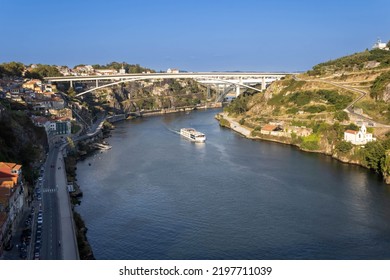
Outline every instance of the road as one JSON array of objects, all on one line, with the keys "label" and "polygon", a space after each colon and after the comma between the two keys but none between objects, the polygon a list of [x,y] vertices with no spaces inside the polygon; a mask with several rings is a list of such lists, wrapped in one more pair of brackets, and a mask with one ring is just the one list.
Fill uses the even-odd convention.
[{"label": "road", "polygon": [[41,206],[43,214],[42,243],[40,258],[47,260],[56,260],[63,259],[70,260],[79,259],[76,236],[75,236],[73,216],[68,192],[65,168],[62,151],[63,145],[61,148],[58,144],[50,148],[45,165],[45,172],[43,177],[42,198]]},{"label": "road", "polygon": [[[41,259],[50,260],[56,260],[63,259],[70,260],[79,259],[76,236],[74,227],[73,214],[67,187],[67,181],[62,150],[65,148],[66,144],[62,144],[62,140],[57,144],[51,145],[45,164],[45,172],[43,178],[42,201],[41,206],[43,214],[42,240],[41,255]],[[102,114],[92,126],[89,133],[83,136],[79,136],[74,139],[74,142],[95,136],[101,129],[106,116]]]},{"label": "road", "polygon": [[60,232],[59,215],[59,211],[57,195],[56,174],[56,163],[59,151],[58,147],[52,147],[49,151],[45,166],[45,171],[43,179],[42,200],[43,223],[42,232],[42,241],[41,258],[44,259],[56,260],[61,259],[61,251],[59,247],[59,243],[61,239]]},{"label": "road", "polygon": [[359,101],[367,95],[367,92],[360,89],[357,89],[353,87],[330,81],[328,81],[321,79],[303,79],[299,78],[295,75],[293,75],[293,77],[296,81],[315,82],[325,83],[353,92],[360,94],[360,96],[351,102],[344,110],[344,111],[353,116],[363,121],[371,123],[373,127],[374,126],[377,127],[390,128],[390,125],[388,125],[377,122],[370,118],[361,114],[355,113],[353,110],[353,106]]}]

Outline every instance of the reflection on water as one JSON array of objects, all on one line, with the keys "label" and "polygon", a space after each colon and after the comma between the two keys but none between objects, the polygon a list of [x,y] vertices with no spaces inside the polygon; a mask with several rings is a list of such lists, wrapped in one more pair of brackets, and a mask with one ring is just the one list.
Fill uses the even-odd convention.
[{"label": "reflection on water", "polygon": [[[85,194],[79,210],[88,228],[88,237],[97,259],[390,259],[390,199],[389,188],[375,175],[360,167],[343,164],[325,156],[300,152],[292,147],[275,143],[251,141],[219,126],[214,117],[217,111],[208,111],[153,117],[118,123],[109,142],[113,149],[78,163],[78,182]],[[207,142],[203,144],[193,143],[170,131],[190,126],[206,134]]]}]

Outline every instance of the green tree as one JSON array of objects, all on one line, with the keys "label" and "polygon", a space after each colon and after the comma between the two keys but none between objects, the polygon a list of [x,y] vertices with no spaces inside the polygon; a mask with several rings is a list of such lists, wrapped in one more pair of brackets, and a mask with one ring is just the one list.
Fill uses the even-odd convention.
[{"label": "green tree", "polygon": [[355,125],[357,124],[351,123],[345,127],[347,130],[353,130],[358,131],[359,130],[359,126]]},{"label": "green tree", "polygon": [[345,120],[349,120],[349,118],[348,113],[347,113],[344,111],[336,111],[334,114],[334,118],[339,121],[341,122]]},{"label": "green tree", "polygon": [[390,71],[383,73],[375,79],[375,80],[371,87],[370,92],[370,96],[376,100],[381,99],[382,99],[386,87],[390,82]]},{"label": "green tree", "polygon": [[338,142],[335,147],[336,149],[337,150],[343,153],[347,153],[348,152],[353,148],[353,144],[349,142],[343,141],[339,142]]},{"label": "green tree", "polygon": [[382,163],[384,156],[385,158],[385,150],[380,141],[376,141],[374,142],[370,142],[366,144],[363,152],[364,157],[364,161],[367,167],[374,170],[374,171],[378,173],[382,170],[381,165],[381,161]]},{"label": "green tree", "polygon": [[22,63],[18,62],[12,62],[8,63],[3,63],[2,66],[2,70],[4,75],[11,76],[16,76],[21,77],[25,68],[25,67]]},{"label": "green tree", "polygon": [[244,113],[249,109],[248,107],[248,103],[251,97],[252,96],[247,96],[241,95],[238,97],[229,104],[225,109],[228,113],[236,114],[240,114]]},{"label": "green tree", "polygon": [[73,87],[70,87],[67,92],[68,96],[72,98],[74,98],[76,94],[76,93]]}]

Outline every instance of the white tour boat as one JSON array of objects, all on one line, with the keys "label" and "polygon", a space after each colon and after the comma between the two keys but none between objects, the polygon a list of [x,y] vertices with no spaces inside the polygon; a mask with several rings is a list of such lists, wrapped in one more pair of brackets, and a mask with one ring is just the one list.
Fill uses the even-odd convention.
[{"label": "white tour boat", "polygon": [[205,142],[206,140],[206,135],[192,128],[182,128],[180,131],[180,135],[184,136],[185,137],[194,142]]}]

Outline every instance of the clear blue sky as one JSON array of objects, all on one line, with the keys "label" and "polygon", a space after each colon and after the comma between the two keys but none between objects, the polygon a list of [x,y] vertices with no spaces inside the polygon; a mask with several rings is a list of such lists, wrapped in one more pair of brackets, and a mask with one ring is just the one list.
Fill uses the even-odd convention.
[{"label": "clear blue sky", "polygon": [[26,64],[35,63],[53,64],[73,66],[77,64],[104,64],[114,61],[133,63],[159,70],[174,68],[191,71],[231,70],[270,71],[290,71],[307,70],[317,63],[361,51],[372,46],[379,36],[385,42],[390,41],[390,0],[281,0],[277,1],[249,0],[126,0],[65,0],[61,1],[47,0],[0,0],[1,17],[0,62],[19,61]]}]

